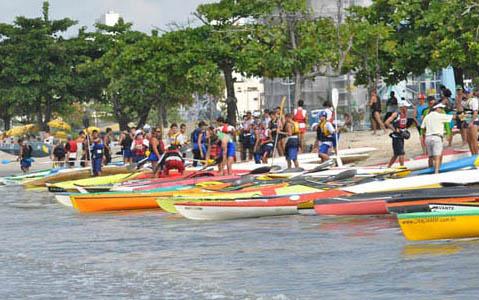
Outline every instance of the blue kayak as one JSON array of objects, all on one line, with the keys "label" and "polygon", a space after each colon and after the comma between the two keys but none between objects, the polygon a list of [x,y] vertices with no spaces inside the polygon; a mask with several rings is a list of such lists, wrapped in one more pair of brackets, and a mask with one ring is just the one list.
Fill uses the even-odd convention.
[{"label": "blue kayak", "polygon": [[[468,168],[473,168],[478,166],[479,164],[479,156],[477,155],[473,155],[473,156],[462,158],[457,160],[442,164],[440,168],[440,173],[458,170]],[[432,168],[429,168],[418,170],[411,172],[410,176],[418,175],[433,174],[435,170],[434,170],[433,166]]]}]

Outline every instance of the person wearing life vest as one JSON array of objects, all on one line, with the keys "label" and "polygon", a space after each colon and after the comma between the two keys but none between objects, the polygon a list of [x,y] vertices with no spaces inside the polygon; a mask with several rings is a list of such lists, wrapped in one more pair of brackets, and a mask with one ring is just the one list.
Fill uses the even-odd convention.
[{"label": "person wearing life vest", "polygon": [[253,149],[255,144],[253,127],[254,121],[252,114],[249,110],[244,118],[240,132],[241,152],[241,160],[244,161],[251,160],[253,157]]},{"label": "person wearing life vest", "polygon": [[289,113],[285,115],[285,122],[284,131],[286,135],[285,156],[287,163],[288,168],[292,168],[292,163],[294,163],[295,168],[299,168],[298,158],[299,142],[299,137],[300,129],[298,125],[292,119],[293,115]]},{"label": "person wearing life vest", "polygon": [[104,145],[102,140],[99,136],[97,130],[93,130],[92,133],[92,138],[91,151],[92,171],[94,176],[101,176],[103,159],[104,155]]},{"label": "person wearing life vest", "polygon": [[106,128],[106,132],[102,139],[103,140],[104,148],[104,154],[105,158],[103,162],[106,166],[107,165],[111,162],[112,158],[111,149],[111,144],[113,137],[113,132],[111,128]]},{"label": "person wearing life vest", "polygon": [[255,146],[255,163],[261,163],[267,164],[269,156],[273,153],[273,144],[274,144],[271,133],[271,130],[264,125],[265,124],[260,124],[256,132],[257,136]]},{"label": "person wearing life vest", "polygon": [[215,164],[220,165],[223,159],[222,147],[221,142],[216,133],[214,127],[209,127],[207,131],[208,148],[207,153],[206,159],[209,160],[214,160]]},{"label": "person wearing life vest", "polygon": [[133,140],[129,132],[128,131],[124,131],[120,134],[120,138],[119,143],[120,144],[123,157],[123,161],[125,164],[132,163],[133,154],[131,150],[131,145],[132,147]]},{"label": "person wearing life vest", "polygon": [[304,142],[304,136],[306,132],[308,118],[307,115],[307,111],[303,108],[304,104],[304,100],[299,100],[297,104],[298,104],[298,106],[294,111],[292,120],[298,123],[300,132],[299,133],[299,139],[300,147],[301,151],[304,151],[305,147]]},{"label": "person wearing life vest", "polygon": [[316,128],[317,134],[317,139],[319,152],[319,156],[323,162],[329,160],[330,151],[333,146],[334,140],[335,129],[331,122],[327,121],[327,114],[325,111],[321,111],[319,115],[320,117],[320,121]]},{"label": "person wearing life vest", "polygon": [[410,105],[407,101],[403,100],[398,103],[399,107],[399,112],[392,112],[392,113],[385,123],[385,126],[389,127],[393,132],[389,135],[392,139],[393,155],[388,164],[388,168],[392,166],[398,158],[401,166],[404,166],[404,156],[405,158],[404,141],[405,139],[409,139],[410,135],[409,131],[406,129],[415,122],[412,120],[408,119],[407,110]]},{"label": "person wearing life vest", "polygon": [[170,145],[180,146],[180,142],[178,139],[180,132],[178,131],[178,127],[177,123],[172,123],[169,130],[167,134],[167,144]]},{"label": "person wearing life vest", "polygon": [[20,149],[17,159],[20,163],[20,167],[23,172],[26,173],[28,172],[32,164],[32,158],[31,160],[33,150],[32,146],[26,143],[23,139],[19,139],[18,142]]},{"label": "person wearing life vest", "polygon": [[67,142],[65,146],[66,153],[66,157],[68,161],[68,165],[71,167],[74,167],[75,163],[75,162],[77,159],[77,148],[78,150],[77,142],[73,140],[71,136],[68,136],[67,138]]},{"label": "person wearing life vest", "polygon": [[165,148],[162,139],[162,132],[161,128],[153,128],[153,131],[147,134],[147,138],[149,142],[149,154],[148,159],[151,163],[154,176],[158,173],[159,169],[158,167],[158,163],[161,158],[161,157],[165,152]]},{"label": "person wearing life vest", "polygon": [[197,128],[191,133],[191,138],[193,157],[193,167],[197,166],[199,161],[206,159],[208,149],[207,148],[208,143],[207,138],[206,124],[204,121],[200,121]]},{"label": "person wearing life vest", "polygon": [[175,169],[181,174],[183,174],[185,169],[184,159],[180,151],[176,145],[171,145],[166,151],[161,160],[160,163],[163,169],[163,173],[164,177],[169,175],[169,171]]},{"label": "person wearing life vest", "polygon": [[140,129],[135,132],[135,138],[131,146],[131,150],[133,155],[133,162],[137,163],[145,159],[147,155],[147,151],[149,147],[149,143],[147,139],[144,138],[143,133]]},{"label": "person wearing life vest", "polygon": [[226,174],[231,175],[232,173],[232,165],[235,159],[236,155],[236,148],[234,140],[235,136],[235,127],[229,124],[224,118],[221,117],[216,120],[219,126],[216,130],[219,140],[221,141],[223,157],[222,163],[220,165],[220,173],[225,176],[225,167],[227,170]]},{"label": "person wearing life vest", "polygon": [[66,157],[66,152],[65,147],[61,141],[54,141],[54,146],[52,152],[52,156],[51,158],[53,162],[53,166],[56,167],[62,167],[65,165]]}]

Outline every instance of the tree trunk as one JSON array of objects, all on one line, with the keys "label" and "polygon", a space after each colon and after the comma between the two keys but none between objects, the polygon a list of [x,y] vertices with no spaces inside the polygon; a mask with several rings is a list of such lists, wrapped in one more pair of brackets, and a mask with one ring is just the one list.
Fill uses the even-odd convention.
[{"label": "tree trunk", "polygon": [[456,85],[464,86],[464,72],[462,68],[458,67],[453,67],[454,74],[455,80]]},{"label": "tree trunk", "polygon": [[236,126],[236,122],[237,120],[236,116],[237,112],[237,100],[235,96],[234,84],[235,80],[233,77],[233,68],[230,64],[226,64],[221,67],[224,74],[225,83],[226,87],[227,95],[226,99],[227,109],[227,120],[230,125]]},{"label": "tree trunk", "polygon": [[49,123],[52,117],[52,104],[50,100],[48,99],[46,100],[44,116],[43,125],[45,129],[45,130],[49,128],[48,125],[48,121]]},{"label": "tree trunk", "polygon": [[300,71],[299,70],[295,70],[294,78],[295,82],[294,89],[294,97],[292,100],[291,107],[294,108],[298,100],[302,99],[302,95],[303,83],[304,82],[303,77]]},{"label": "tree trunk", "polygon": [[143,128],[146,123],[150,110],[151,110],[150,105],[145,105],[141,111],[140,110],[139,115],[138,128]]},{"label": "tree trunk", "polygon": [[159,111],[160,115],[161,125],[164,127],[162,128],[167,128],[168,126],[168,122],[167,117],[168,113],[167,112],[167,107],[166,109],[165,105],[160,104],[159,107]]},{"label": "tree trunk", "polygon": [[6,115],[2,117],[3,123],[4,121],[4,131],[6,131],[10,130],[11,117],[10,115]]},{"label": "tree trunk", "polygon": [[124,113],[123,113],[121,105],[118,98],[114,95],[111,99],[111,100],[113,107],[114,114],[119,124],[120,130],[123,131],[128,130],[128,126],[129,120],[128,116]]}]

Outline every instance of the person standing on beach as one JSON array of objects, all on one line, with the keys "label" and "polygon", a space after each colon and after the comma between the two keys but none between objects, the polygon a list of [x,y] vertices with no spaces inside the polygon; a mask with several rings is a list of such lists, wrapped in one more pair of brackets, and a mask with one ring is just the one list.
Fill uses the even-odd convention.
[{"label": "person standing on beach", "polygon": [[327,121],[327,114],[324,110],[319,113],[320,121],[316,129],[317,132],[318,154],[322,162],[324,162],[330,159],[329,155],[330,151],[333,146],[334,139],[335,129],[331,122]]},{"label": "person standing on beach", "polygon": [[393,113],[398,111],[398,100],[395,95],[395,92],[391,90],[389,99],[387,100],[386,107],[386,113],[384,118],[384,122],[386,122]]},{"label": "person standing on beach", "polygon": [[384,124],[382,120],[381,119],[381,104],[380,100],[377,95],[376,89],[373,89],[371,93],[371,97],[369,102],[369,106],[371,110],[371,120],[373,131],[373,135],[376,135],[376,130],[377,132],[378,127],[383,130],[384,130],[385,135],[387,131]]},{"label": "person standing on beach", "polygon": [[92,170],[93,176],[101,176],[103,159],[104,155],[104,145],[102,140],[99,136],[97,130],[93,130],[92,133],[91,155],[92,161]]},{"label": "person standing on beach", "polygon": [[52,154],[51,159],[53,162],[53,166],[56,167],[64,167],[66,158],[66,151],[62,141],[56,141],[54,142],[54,146],[52,150]]},{"label": "person standing on beach", "polygon": [[[220,165],[220,171],[221,175],[232,175],[232,166],[236,156],[236,149],[234,139],[235,127],[231,125],[224,119],[221,117],[217,119],[218,126],[217,131],[218,138],[221,142],[223,157],[222,163]],[[224,172],[226,167],[226,173]]]},{"label": "person standing on beach", "polygon": [[456,124],[457,129],[460,130],[461,137],[462,141],[462,145],[465,146],[467,143],[467,127],[464,121],[465,119],[465,115],[464,106],[465,106],[467,102],[467,98],[465,94],[464,93],[462,86],[458,85],[457,87],[456,85],[456,93],[455,106],[456,114],[455,118]]},{"label": "person standing on beach", "polygon": [[429,166],[434,167],[436,175],[439,172],[441,163],[443,148],[444,125],[452,120],[452,115],[448,115],[443,112],[445,105],[441,103],[434,105],[432,111],[424,117],[423,122],[421,126],[422,131],[425,136],[425,140],[427,152],[429,159]]},{"label": "person standing on beach", "polygon": [[207,155],[207,130],[206,132],[207,125],[204,121],[200,121],[197,128],[191,133],[191,138],[193,158],[193,167],[196,167],[201,160],[205,160]]},{"label": "person standing on beach", "polygon": [[104,150],[104,154],[105,158],[103,162],[106,166],[107,165],[111,162],[112,158],[111,144],[113,137],[113,133],[111,128],[106,128],[106,132],[104,136],[103,137]]},{"label": "person standing on beach", "polygon": [[140,129],[135,132],[135,137],[133,141],[131,146],[131,150],[133,154],[133,163],[137,163],[145,159],[146,157],[146,153],[149,147],[149,143],[147,139],[144,138],[143,133]]},{"label": "person standing on beach", "polygon": [[129,132],[127,131],[123,131],[120,136],[119,144],[120,144],[122,151],[123,158],[123,162],[126,164],[131,164],[132,162],[133,155],[131,150],[131,146],[133,141]]},{"label": "person standing on beach", "polygon": [[472,91],[468,100],[467,105],[472,114],[468,123],[468,143],[471,154],[474,155],[479,154],[478,143],[478,135],[479,117],[478,113],[479,109],[479,92],[475,91],[473,94]]},{"label": "person standing on beach", "polygon": [[253,149],[255,144],[254,135],[253,124],[254,126],[254,120],[250,111],[248,111],[244,119],[240,133],[241,139],[240,139],[242,147],[241,148],[241,161],[248,161],[253,159]]},{"label": "person standing on beach", "polygon": [[23,139],[19,139],[18,142],[20,150],[19,149],[19,154],[17,158],[17,161],[19,161],[21,170],[25,173],[29,172],[30,168],[32,164],[32,158],[31,160],[33,150],[32,146],[26,143]]},{"label": "person standing on beach", "polygon": [[303,152],[305,151],[305,135],[307,128],[308,117],[307,114],[307,110],[304,109],[304,102],[303,100],[299,100],[297,104],[298,106],[293,112],[293,116],[292,120],[298,123],[299,125],[299,137],[300,151]]},{"label": "person standing on beach", "polygon": [[388,165],[388,169],[399,159],[400,166],[404,166],[404,158],[405,154],[404,145],[404,140],[410,138],[410,134],[407,130],[408,127],[412,125],[414,121],[412,119],[408,119],[407,112],[408,107],[410,106],[408,102],[403,100],[398,105],[400,106],[399,113],[393,112],[390,116],[386,121],[385,125],[390,128],[393,132],[389,135],[392,139],[393,155]]},{"label": "person standing on beach", "polygon": [[149,142],[149,152],[148,161],[150,161],[152,166],[153,174],[155,176],[157,175],[159,168],[158,169],[158,164],[161,159],[162,156],[165,152],[165,148],[162,139],[162,132],[161,128],[154,128],[153,131],[147,134],[147,138]]},{"label": "person standing on beach", "polygon": [[75,162],[77,159],[77,150],[78,152],[77,142],[73,140],[71,136],[68,136],[67,138],[67,142],[65,145],[66,155],[68,162],[69,167],[73,167],[75,166]]},{"label": "person standing on beach", "polygon": [[424,110],[428,108],[428,104],[425,103],[425,95],[421,93],[419,96],[419,101],[418,105],[415,106],[414,111],[414,118],[419,135],[419,137],[421,145],[423,152],[423,154],[426,154],[426,148],[424,139],[422,134],[421,133],[421,126],[423,118],[423,114]]},{"label": "person standing on beach", "polygon": [[294,163],[295,168],[299,168],[298,158],[299,144],[299,128],[292,119],[292,115],[289,113],[285,115],[285,125],[284,130],[286,135],[285,156],[287,163],[288,168],[292,168],[292,163]]}]

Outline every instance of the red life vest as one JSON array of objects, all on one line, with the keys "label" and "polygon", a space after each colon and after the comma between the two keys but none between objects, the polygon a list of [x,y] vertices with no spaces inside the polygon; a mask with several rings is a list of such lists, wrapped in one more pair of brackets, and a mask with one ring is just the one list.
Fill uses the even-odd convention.
[{"label": "red life vest", "polygon": [[295,111],[295,115],[293,116],[293,120],[299,123],[305,123],[306,121],[306,119],[304,115],[303,114],[303,109],[302,107],[298,107]]},{"label": "red life vest", "polygon": [[77,151],[77,143],[74,141],[68,141],[69,147],[69,152],[72,153],[76,153]]},{"label": "red life vest", "polygon": [[146,151],[146,147],[143,143],[143,139],[140,141],[139,141],[135,139],[134,143],[133,154],[137,156],[144,156]]},{"label": "red life vest", "polygon": [[220,155],[220,147],[215,143],[210,146],[210,157],[214,159],[215,158],[219,157]]}]

